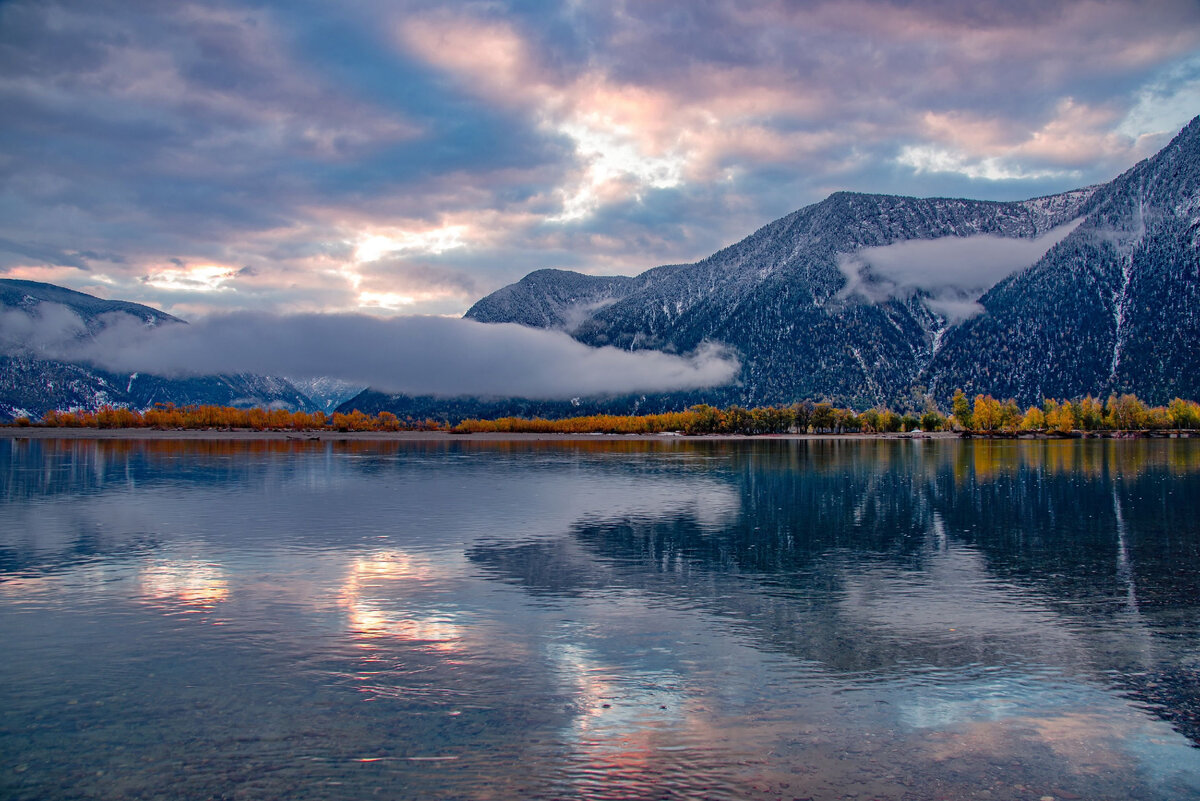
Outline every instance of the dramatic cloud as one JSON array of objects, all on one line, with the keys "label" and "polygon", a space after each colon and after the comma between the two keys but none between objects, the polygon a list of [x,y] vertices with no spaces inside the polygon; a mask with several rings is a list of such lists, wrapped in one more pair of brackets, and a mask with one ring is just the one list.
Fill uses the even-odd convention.
[{"label": "dramatic cloud", "polygon": [[72,311],[56,304],[42,304],[30,313],[18,309],[0,313],[0,349],[6,352],[29,352],[45,358],[91,363],[115,372],[143,372],[171,377],[242,372],[303,378],[331,377],[385,391],[418,395],[562,398],[692,389],[729,383],[738,373],[739,361],[716,344],[706,346],[689,356],[585,346],[561,332],[437,317],[400,317],[382,319],[360,315],[277,315],[246,313],[212,316],[190,324],[171,324],[149,327],[138,318],[120,312],[105,315],[93,336],[84,336],[87,327]]},{"label": "dramatic cloud", "polygon": [[701,258],[772,220],[839,189],[1012,200],[1103,182],[1159,148],[1196,112],[1200,88],[1200,7],[1192,0],[1068,0],[1058,3],[921,0],[774,2],[535,3],[368,0],[347,4],[230,0],[149,4],[115,0],[11,0],[0,5],[0,275],[54,282],[106,297],[135,300],[188,317],[227,310],[460,314],[482,295],[541,267],[624,274]]},{"label": "dramatic cloud", "polygon": [[865,248],[840,257],[838,264],[848,281],[840,293],[841,297],[857,294],[876,304],[890,298],[909,297],[920,290],[928,294],[927,305],[953,322],[981,312],[983,308],[975,301],[989,288],[1004,278],[1035,263],[1082,222],[1082,218],[1054,228],[1038,238],[1005,238],[989,235],[905,241],[891,245]]}]

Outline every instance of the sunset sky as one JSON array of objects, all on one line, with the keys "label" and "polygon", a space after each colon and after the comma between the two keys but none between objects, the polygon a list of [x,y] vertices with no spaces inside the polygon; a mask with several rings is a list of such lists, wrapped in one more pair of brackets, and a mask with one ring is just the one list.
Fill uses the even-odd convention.
[{"label": "sunset sky", "polygon": [[188,318],[214,311],[364,311],[374,314],[460,314],[481,296],[540,267],[632,274],[659,264],[693,261],[835,190],[1018,199],[1108,180],[1165,144],[1200,108],[1200,5],[1195,2],[694,2],[372,2],[188,3],[16,0],[0,5],[0,276],[52,282],[106,297],[141,301]]}]

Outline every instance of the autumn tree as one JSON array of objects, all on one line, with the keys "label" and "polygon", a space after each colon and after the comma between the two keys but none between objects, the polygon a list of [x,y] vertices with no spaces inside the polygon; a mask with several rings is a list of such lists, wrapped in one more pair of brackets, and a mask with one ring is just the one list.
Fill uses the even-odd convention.
[{"label": "autumn tree", "polygon": [[1020,424],[1022,429],[1028,431],[1038,431],[1046,428],[1046,419],[1043,410],[1035,406],[1030,406],[1023,417]]},{"label": "autumn tree", "polygon": [[1143,426],[1151,430],[1164,430],[1172,427],[1172,417],[1169,410],[1166,407],[1158,406],[1147,409],[1143,421]]},{"label": "autumn tree", "polygon": [[994,431],[998,429],[1002,420],[1002,406],[993,396],[980,394],[976,396],[972,417],[975,429],[985,431]]},{"label": "autumn tree", "polygon": [[877,430],[882,433],[892,433],[900,430],[902,423],[902,419],[900,415],[890,410],[885,409],[878,412],[878,425]]},{"label": "autumn tree", "polygon": [[1046,399],[1044,406],[1044,413],[1046,425],[1049,429],[1061,433],[1068,433],[1075,430],[1077,423],[1072,405],[1064,400],[1061,404],[1052,399]]},{"label": "autumn tree", "polygon": [[1022,417],[1019,407],[1014,399],[1008,399],[1000,406],[1000,427],[1007,432],[1014,433],[1019,429]]},{"label": "autumn tree", "polygon": [[685,427],[685,433],[692,434],[709,434],[719,432],[722,423],[720,410],[708,404],[697,404],[688,409],[690,415]]},{"label": "autumn tree", "polygon": [[727,408],[724,413],[723,418],[723,428],[726,432],[743,434],[752,433],[752,418],[749,412],[745,409],[739,406],[734,405]]},{"label": "autumn tree", "polygon": [[1106,421],[1111,428],[1121,430],[1138,430],[1145,427],[1146,413],[1145,407],[1135,395],[1129,394],[1124,394],[1119,397],[1111,395],[1108,400],[1106,411]]},{"label": "autumn tree", "polygon": [[1077,421],[1081,429],[1089,431],[1099,430],[1104,427],[1104,408],[1098,399],[1089,395],[1077,402],[1076,407]]},{"label": "autumn tree", "polygon": [[835,422],[833,406],[826,402],[820,402],[814,407],[809,421],[810,425],[815,432],[828,431],[832,431]]},{"label": "autumn tree", "polygon": [[973,428],[973,422],[970,403],[962,389],[955,390],[952,400],[952,414],[960,426],[967,429]]},{"label": "autumn tree", "polygon": [[790,408],[793,424],[798,431],[802,432],[806,431],[811,422],[811,419],[814,408],[812,403],[806,401],[794,404]]},{"label": "autumn tree", "polygon": [[1170,403],[1168,410],[1174,427],[1182,429],[1193,429],[1200,428],[1200,405],[1175,397]]}]

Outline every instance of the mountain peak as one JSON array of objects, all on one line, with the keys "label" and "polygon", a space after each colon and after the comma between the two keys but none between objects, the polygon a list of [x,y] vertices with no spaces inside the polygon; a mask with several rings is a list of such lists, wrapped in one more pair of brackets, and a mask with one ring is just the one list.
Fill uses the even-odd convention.
[{"label": "mountain peak", "polygon": [[[1200,303],[1186,276],[1197,269],[1196,239],[1200,237],[1200,121],[1197,117],[1162,151],[1107,184],[1016,202],[898,196],[841,191],[765,225],[751,235],[693,264],[654,268],[634,278],[604,278],[542,270],[481,300],[466,315],[474,319],[566,327],[587,344],[688,352],[708,340],[724,342],[743,355],[741,384],[711,393],[716,401],[763,404],[827,398],[857,405],[906,402],[929,387],[943,400],[957,387],[1033,401],[1043,393],[1066,396],[1129,390],[1153,401],[1173,392],[1200,397],[1200,384],[1179,374],[1200,375],[1200,353],[1170,329],[1169,319],[1192,332]],[[989,241],[1034,240],[1072,221],[1079,226],[1049,252],[1029,247],[1030,261],[981,295],[973,283],[962,286],[955,310],[921,287],[932,281],[954,288],[952,276],[988,275]],[[1109,231],[1146,230],[1148,237],[1121,250]],[[851,283],[846,259],[864,260],[862,283]],[[943,238],[965,242],[935,249],[922,244]],[[1172,370],[1134,368],[1134,364],[1172,364]],[[866,264],[864,252],[877,260],[885,269]],[[564,305],[576,316],[564,326]],[[1167,352],[1150,354],[1155,342]]]}]

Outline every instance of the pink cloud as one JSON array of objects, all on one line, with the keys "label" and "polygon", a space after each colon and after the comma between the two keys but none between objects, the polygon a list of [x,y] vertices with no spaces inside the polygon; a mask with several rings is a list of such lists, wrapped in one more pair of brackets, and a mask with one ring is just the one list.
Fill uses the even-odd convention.
[{"label": "pink cloud", "polygon": [[[29,30],[48,39],[46,54],[73,53],[94,45],[92,56],[62,69],[35,52],[26,68],[0,77],[0,98],[45,113],[28,131],[29,150],[0,160],[12,174],[5,189],[28,209],[1,234],[17,243],[48,243],[62,253],[119,252],[126,264],[92,264],[92,272],[43,265],[19,251],[1,256],[9,275],[56,281],[165,306],[182,314],[238,305],[288,311],[355,308],[364,298],[412,299],[415,311],[450,313],[534,267],[561,266],[595,272],[636,272],[657,263],[693,261],[770,219],[841,188],[909,192],[963,191],[963,178],[981,181],[984,192],[1013,193],[1024,180],[1038,192],[1112,175],[1157,147],[1179,113],[1158,114],[1162,102],[1188,107],[1188,70],[1149,91],[1164,69],[1200,47],[1200,26],[1194,2],[1070,2],[1050,4],[839,2],[779,2],[744,4],[602,4],[527,16],[499,4],[412,5],[401,19],[392,3],[356,4],[339,12],[369,51],[360,63],[328,69],[328,54],[306,54],[313,20],[270,9],[183,3],[126,17],[81,6],[56,9],[53,22]],[[43,161],[36,158],[44,126],[75,137],[80,122],[93,125],[100,146],[80,134],[80,153],[117,152],[111,166],[88,156]],[[233,274],[207,297],[141,283],[148,276],[186,286],[173,258]],[[413,85],[392,97],[372,82],[391,69]],[[470,125],[501,125],[494,159],[487,136]],[[1131,124],[1127,112],[1144,95],[1151,106]],[[41,21],[36,2],[8,7]],[[124,142],[126,131],[147,136],[154,146]],[[364,242],[373,242],[381,257],[362,261]]]}]

